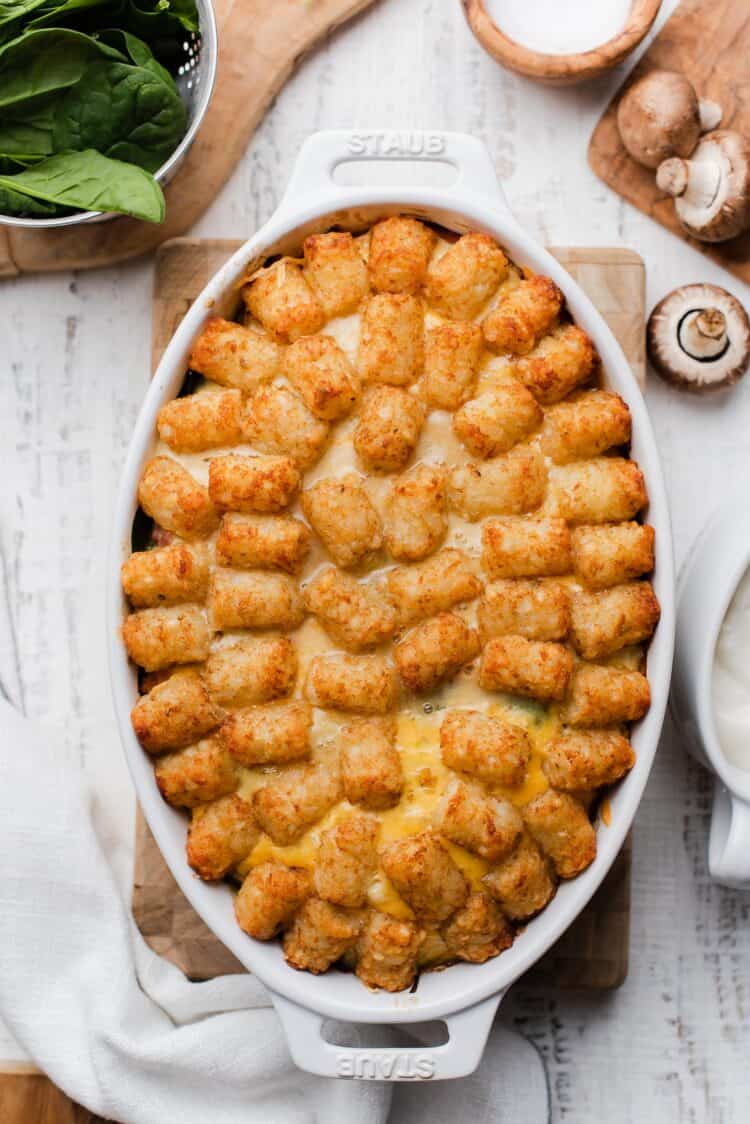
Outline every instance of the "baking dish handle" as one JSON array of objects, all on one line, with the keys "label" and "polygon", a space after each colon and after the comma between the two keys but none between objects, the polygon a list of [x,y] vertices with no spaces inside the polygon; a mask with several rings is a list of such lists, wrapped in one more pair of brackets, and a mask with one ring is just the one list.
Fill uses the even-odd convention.
[{"label": "baking dish handle", "polygon": [[[368,162],[437,163],[450,165],[456,170],[457,178],[449,187],[433,189],[450,200],[467,195],[477,195],[506,213],[510,213],[489,152],[484,144],[470,135],[458,132],[409,130],[394,132],[383,130],[323,130],[309,136],[301,147],[278,212],[296,211],[323,197],[335,206],[337,199],[348,200],[363,190],[337,184],[333,175],[341,164]],[[382,192],[370,187],[366,189],[368,199]],[[392,185],[387,191],[392,192],[398,185]]]},{"label": "baking dish handle", "polygon": [[458,1078],[472,1073],[480,1062],[496,1011],[504,991],[489,997],[473,1006],[444,1017],[449,1036],[444,1044],[433,1046],[417,1044],[412,1047],[363,1047],[338,1045],[324,1040],[322,1033],[325,1017],[277,994],[272,994],[274,1005],[284,1027],[293,1061],[301,1070],[322,1076],[384,1081],[419,1081]]}]

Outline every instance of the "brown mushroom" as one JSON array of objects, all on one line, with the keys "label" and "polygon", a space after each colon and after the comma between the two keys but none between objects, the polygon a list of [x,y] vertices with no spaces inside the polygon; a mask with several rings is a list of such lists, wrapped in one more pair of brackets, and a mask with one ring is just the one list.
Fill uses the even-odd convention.
[{"label": "brown mushroom", "polygon": [[647,331],[647,347],[650,360],[658,374],[667,381],[683,389],[700,393],[723,388],[733,384],[744,374],[750,360],[750,321],[744,308],[736,298],[721,287],[707,284],[691,284],[676,289],[660,301],[650,315]]},{"label": "brown mushroom", "polygon": [[655,70],[640,78],[631,85],[620,100],[617,110],[617,124],[622,141],[629,154],[638,162],[650,168],[655,168],[670,156],[688,157],[693,151],[702,133],[717,127],[721,119],[721,109],[716,103],[699,99],[690,81],[681,73],[665,70]]},{"label": "brown mushroom", "polygon": [[656,180],[658,188],[675,199],[675,211],[681,224],[693,237],[706,242],[722,242],[734,237],[750,227],[750,145],[739,133],[718,129],[702,138],[689,160],[674,157],[664,161],[658,168]]}]

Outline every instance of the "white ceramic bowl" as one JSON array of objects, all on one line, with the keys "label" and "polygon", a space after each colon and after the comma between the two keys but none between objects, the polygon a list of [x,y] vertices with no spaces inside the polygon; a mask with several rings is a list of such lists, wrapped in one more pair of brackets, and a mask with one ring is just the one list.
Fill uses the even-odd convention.
[{"label": "white ceramic bowl", "polygon": [[[519,228],[508,210],[486,148],[471,137],[450,132],[331,132],[315,134],[302,147],[287,189],[275,214],[218,272],[183,320],[165,353],[145,399],[129,449],[116,506],[109,572],[108,627],[113,694],[124,748],[140,803],[159,846],[183,892],[216,935],[270,990],[297,1065],[313,1073],[377,1079],[425,1079],[463,1076],[477,1066],[501,995],[556,941],[590,899],[619,851],[639,803],[652,764],[667,700],[673,648],[674,614],[672,547],[667,502],[657,451],[642,396],[620,348],[599,313],[562,267]],[[129,553],[139,475],[154,443],[156,414],[162,403],[176,395],[183,381],[191,342],[209,315],[234,313],[237,303],[236,284],[248,267],[268,255],[298,250],[305,235],[339,225],[363,226],[381,216],[402,210],[460,232],[477,228],[496,238],[517,261],[552,277],[564,292],[573,317],[592,337],[602,358],[607,383],[629,403],[633,419],[633,455],[645,473],[650,499],[647,517],[656,528],[657,560],[653,581],[663,611],[649,652],[648,669],[653,698],[649,713],[633,730],[636,766],[611,796],[611,825],[598,827],[598,857],[580,877],[561,885],[553,901],[519,936],[510,950],[482,965],[457,964],[441,972],[424,973],[415,993],[368,992],[354,975],[335,971],[318,977],[289,968],[277,943],[258,943],[242,933],[235,921],[230,887],[203,884],[190,872],[184,857],[186,818],[163,802],[155,783],[152,763],[133,735],[129,715],[137,695],[136,675],[119,636],[125,607],[119,583],[119,565]],[[361,1023],[407,1023],[434,1019],[446,1021],[450,1040],[441,1046],[411,1050],[348,1048],[325,1042],[321,1033],[325,1018]],[[360,160],[429,160],[452,165],[457,175],[451,187],[341,187],[333,179],[338,164]]]},{"label": "white ceramic bowl", "polygon": [[709,840],[708,866],[711,876],[720,883],[739,888],[750,888],[750,773],[727,760],[721,748],[714,719],[712,676],[716,647],[721,626],[737,586],[750,565],[750,512],[733,503],[719,510],[700,533],[680,574],[677,603],[677,647],[670,705],[673,717],[691,753],[717,775]]}]

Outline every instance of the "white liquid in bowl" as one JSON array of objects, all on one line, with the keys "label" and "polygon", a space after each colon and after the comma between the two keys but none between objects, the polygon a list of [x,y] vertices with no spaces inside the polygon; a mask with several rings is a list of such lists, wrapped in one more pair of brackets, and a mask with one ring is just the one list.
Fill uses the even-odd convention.
[{"label": "white liquid in bowl", "polygon": [[726,759],[739,768],[750,770],[750,569],[741,580],[728,609],[720,631],[716,649],[712,680],[712,691],[715,721],[720,744]]},{"label": "white liquid in bowl", "polygon": [[625,26],[631,7],[631,0],[568,0],[562,5],[559,0],[486,0],[486,10],[494,22],[507,36],[523,46],[542,53],[557,54],[577,53],[593,49],[615,37]]}]

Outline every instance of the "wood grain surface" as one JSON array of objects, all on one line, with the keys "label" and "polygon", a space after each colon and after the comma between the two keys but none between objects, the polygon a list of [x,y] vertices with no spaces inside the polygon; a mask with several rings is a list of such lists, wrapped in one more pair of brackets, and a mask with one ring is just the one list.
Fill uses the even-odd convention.
[{"label": "wood grain surface", "polygon": [[38,231],[0,226],[0,278],[25,273],[101,267],[136,257],[189,230],[214,199],[234,169],[261,119],[298,62],[325,36],[371,4],[371,0],[216,0],[219,47],[216,85],[206,117],[183,163],[165,190],[167,209],[165,222],[156,226],[126,217],[65,228]]},{"label": "wood grain surface", "polygon": [[717,102],[723,111],[720,128],[730,128],[750,137],[750,85],[748,81],[748,58],[750,54],[750,4],[745,0],[682,0],[681,4],[654,40],[622,89],[615,95],[593,133],[587,154],[591,168],[608,185],[654,220],[746,282],[750,282],[750,231],[724,243],[714,244],[702,243],[687,234],[677,220],[672,199],[662,194],[656,186],[654,171],[640,165],[629,156],[621,142],[616,122],[617,105],[623,93],[633,81],[654,69],[670,69],[684,73],[693,83],[699,95]]},{"label": "wood grain surface", "polygon": [[[556,945],[524,978],[524,985],[595,990],[617,988],[625,979],[628,967],[631,845],[629,840],[593,900]],[[142,933],[153,950],[177,964],[190,977],[198,980],[245,970],[193,911],[164,862],[143,817],[139,813],[136,830],[133,912]],[[641,385],[644,379],[644,323],[645,273],[642,259],[630,251],[613,248],[559,248],[552,251],[593,300],[615,333]],[[152,367],[154,371],[177,326],[208,280],[241,243],[228,240],[178,239],[161,247],[157,254],[152,325]]]},{"label": "wood grain surface", "polygon": [[[135,803],[110,700],[103,607],[109,572],[106,546],[120,474],[150,372],[153,260],[152,256],[93,272],[19,275],[2,286],[4,378],[0,379],[0,435],[4,470],[0,501],[0,593],[10,604],[15,648],[0,635],[0,683],[20,682],[16,696],[26,712],[54,729],[64,759],[83,766],[95,792],[107,849],[123,894],[131,893]],[[194,234],[214,238],[248,237],[271,217],[306,135],[319,128],[451,129],[470,132],[488,146],[514,215],[527,234],[544,244],[631,246],[647,261],[647,309],[679,284],[700,280],[723,285],[750,306],[750,288],[606,187],[586,165],[587,140],[624,75],[616,70],[591,83],[556,90],[530,81],[496,64],[473,37],[457,0],[379,0],[301,63],[256,132],[229,181],[198,223]],[[544,1061],[551,1105],[548,1124],[735,1124],[750,1120],[748,981],[750,974],[750,896],[712,884],[705,864],[713,781],[687,754],[668,720],[633,831],[630,963],[625,986],[605,993],[514,987],[501,1008],[500,1021],[533,1041]],[[747,503],[750,375],[730,391],[710,399],[680,394],[655,377],[647,377],[646,397],[669,497],[677,565],[683,564],[696,534],[719,502]],[[0,1027],[0,1057],[10,1060],[24,1056]],[[509,1065],[502,1076],[513,1089],[525,1076]],[[676,6],[676,0],[664,0],[657,29]],[[424,165],[414,182],[432,182]],[[466,1115],[482,1115],[467,1099]],[[38,1124],[24,1115],[12,1124]]]}]

